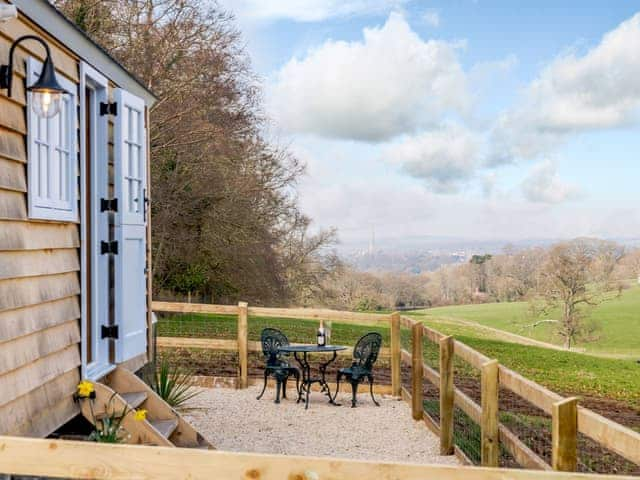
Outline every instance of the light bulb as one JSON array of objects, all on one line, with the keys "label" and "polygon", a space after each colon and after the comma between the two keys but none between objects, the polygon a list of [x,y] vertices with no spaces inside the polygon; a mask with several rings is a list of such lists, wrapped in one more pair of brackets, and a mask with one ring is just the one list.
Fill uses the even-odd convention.
[{"label": "light bulb", "polygon": [[52,118],[60,112],[62,104],[62,93],[46,91],[32,91],[32,103],[34,112],[39,116],[45,118]]}]

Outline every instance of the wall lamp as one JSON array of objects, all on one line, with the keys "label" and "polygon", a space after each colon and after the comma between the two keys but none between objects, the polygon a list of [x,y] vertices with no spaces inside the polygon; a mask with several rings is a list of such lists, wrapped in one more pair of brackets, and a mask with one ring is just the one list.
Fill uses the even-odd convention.
[{"label": "wall lamp", "polygon": [[27,87],[27,91],[31,92],[32,108],[37,115],[44,118],[49,118],[53,117],[60,111],[64,94],[70,93],[58,84],[49,46],[43,39],[34,35],[25,35],[14,41],[9,50],[9,64],[0,66],[0,89],[7,89],[8,98],[12,96],[12,87],[14,58],[14,51],[18,44],[25,40],[36,40],[44,46],[46,53],[46,57],[41,72],[37,81],[32,85]]}]

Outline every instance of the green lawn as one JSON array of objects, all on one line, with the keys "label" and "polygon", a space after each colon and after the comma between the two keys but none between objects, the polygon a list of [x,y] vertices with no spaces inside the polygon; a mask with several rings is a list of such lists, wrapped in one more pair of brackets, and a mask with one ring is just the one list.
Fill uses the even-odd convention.
[{"label": "green lawn", "polygon": [[[472,322],[550,343],[561,344],[561,339],[554,334],[553,324],[545,324],[534,328],[526,327],[534,322],[529,312],[529,304],[525,302],[512,302],[441,307],[425,310],[410,312],[411,316],[427,321],[438,321],[440,325],[446,320],[462,320]],[[602,326],[598,339],[588,343],[578,343],[578,347],[588,352],[618,355],[640,355],[640,287],[636,286],[623,291],[620,297],[603,303],[592,310],[591,317]]]}]

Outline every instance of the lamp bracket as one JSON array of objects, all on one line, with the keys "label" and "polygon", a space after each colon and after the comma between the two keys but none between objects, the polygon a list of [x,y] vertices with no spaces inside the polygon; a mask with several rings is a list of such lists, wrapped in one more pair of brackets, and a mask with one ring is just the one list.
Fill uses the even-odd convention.
[{"label": "lamp bracket", "polygon": [[117,102],[110,103],[100,102],[100,112],[99,112],[101,116],[108,115],[112,115],[117,116]]}]

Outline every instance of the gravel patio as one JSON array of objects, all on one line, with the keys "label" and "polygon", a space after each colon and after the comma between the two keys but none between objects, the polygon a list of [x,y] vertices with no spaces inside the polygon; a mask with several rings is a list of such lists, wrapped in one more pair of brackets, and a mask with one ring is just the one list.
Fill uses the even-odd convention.
[{"label": "gravel patio", "polygon": [[312,456],[323,456],[367,460],[456,465],[461,465],[455,456],[439,456],[439,440],[423,424],[412,419],[409,406],[404,402],[385,396],[377,395],[380,407],[374,406],[368,394],[363,391],[358,398],[359,408],[350,408],[350,393],[345,390],[337,397],[342,406],[328,405],[325,396],[317,392],[312,393],[308,410],[295,402],[293,388],[289,393],[290,398],[284,400],[278,405],[273,402],[275,391],[269,388],[260,401],[256,400],[261,388],[255,385],[244,390],[225,388],[201,388],[201,393],[190,401],[189,408],[184,413],[185,418],[220,450]]}]

